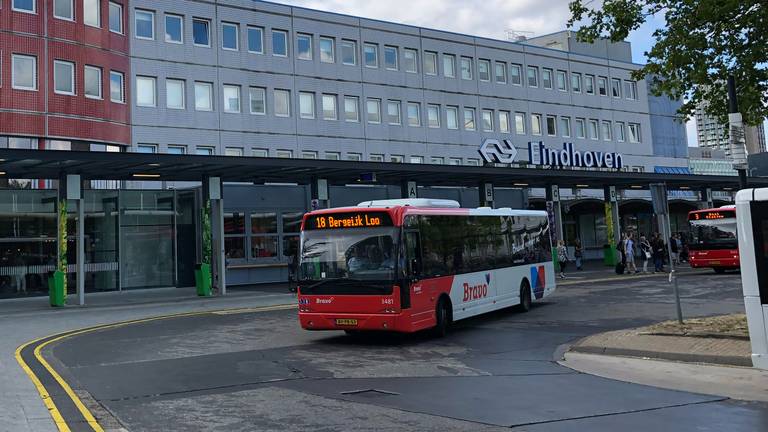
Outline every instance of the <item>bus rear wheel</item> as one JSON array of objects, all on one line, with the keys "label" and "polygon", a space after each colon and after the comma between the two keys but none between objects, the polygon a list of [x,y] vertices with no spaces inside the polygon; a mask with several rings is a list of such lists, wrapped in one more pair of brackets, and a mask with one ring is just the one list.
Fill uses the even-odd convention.
[{"label": "bus rear wheel", "polygon": [[520,301],[519,310],[522,312],[528,312],[531,308],[532,303],[531,294],[530,284],[527,280],[523,280],[521,284],[520,291]]},{"label": "bus rear wheel", "polygon": [[450,313],[450,305],[448,301],[444,298],[440,298],[436,307],[436,325],[433,330],[433,334],[437,337],[443,337],[447,335],[448,329],[450,325],[451,320]]}]

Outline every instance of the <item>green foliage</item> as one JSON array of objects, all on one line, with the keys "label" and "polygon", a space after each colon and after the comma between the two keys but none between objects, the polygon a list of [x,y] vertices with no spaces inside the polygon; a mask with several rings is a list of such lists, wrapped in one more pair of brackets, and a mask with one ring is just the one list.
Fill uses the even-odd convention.
[{"label": "green foliage", "polygon": [[[68,239],[67,230],[67,220],[68,216],[67,209],[67,200],[62,198],[59,202],[59,218],[58,241],[58,257],[56,267],[57,270],[67,275],[67,243]],[[65,275],[64,280],[64,292],[66,297],[67,289],[67,279]]]},{"label": "green foliage", "polygon": [[577,37],[580,41],[591,42],[599,38],[607,38],[614,42],[622,40],[653,16],[665,18],[666,27],[654,31],[655,43],[646,55],[648,63],[633,73],[633,78],[639,80],[649,77],[651,93],[657,96],[664,95],[676,100],[686,99],[679,112],[686,119],[693,115],[697,102],[704,100],[709,102],[707,112],[727,123],[727,99],[726,80],[729,75],[735,76],[739,106],[745,122],[751,125],[760,124],[768,115],[768,3],[764,0],[605,0],[601,2],[574,0],[569,4],[572,16],[568,24],[570,28],[585,22],[578,30]]},{"label": "green foliage", "polygon": [[616,245],[616,240],[614,236],[614,225],[612,207],[611,203],[605,203],[605,221],[607,232],[607,238],[608,244],[612,247]]},{"label": "green foliage", "polygon": [[201,219],[202,231],[202,263],[211,264],[212,254],[212,241],[211,216],[211,205],[210,200],[206,200],[205,205],[202,209]]}]

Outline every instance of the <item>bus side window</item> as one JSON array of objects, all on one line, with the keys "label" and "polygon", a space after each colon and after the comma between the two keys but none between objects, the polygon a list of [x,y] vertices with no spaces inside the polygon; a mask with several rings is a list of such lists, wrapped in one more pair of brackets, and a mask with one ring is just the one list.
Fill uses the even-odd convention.
[{"label": "bus side window", "polygon": [[406,259],[407,277],[416,278],[421,275],[421,251],[419,235],[418,231],[407,231],[405,235],[406,251]]}]

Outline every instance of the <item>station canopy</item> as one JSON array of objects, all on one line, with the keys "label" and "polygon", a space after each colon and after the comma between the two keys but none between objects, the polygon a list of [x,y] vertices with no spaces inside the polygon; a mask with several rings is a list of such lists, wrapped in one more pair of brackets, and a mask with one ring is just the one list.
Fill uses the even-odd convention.
[{"label": "station canopy", "polygon": [[[330,184],[353,184],[357,183],[398,185],[405,181],[413,181],[426,186],[477,186],[484,182],[491,183],[496,187],[541,187],[556,185],[566,187],[601,189],[605,186],[614,186],[624,189],[643,189],[654,183],[666,183],[669,189],[691,189],[736,190],[739,186],[738,176],[706,176],[687,173],[629,172],[610,170],[523,168],[490,165],[480,166],[466,166],[304,159],[192,155],[5,149],[0,149],[0,178],[21,178],[56,179],[68,174],[79,174],[83,180],[133,180],[200,181],[207,176],[220,177],[224,182],[281,183],[309,184],[314,179],[327,179]],[[768,177],[749,177],[750,187],[768,187]]]}]

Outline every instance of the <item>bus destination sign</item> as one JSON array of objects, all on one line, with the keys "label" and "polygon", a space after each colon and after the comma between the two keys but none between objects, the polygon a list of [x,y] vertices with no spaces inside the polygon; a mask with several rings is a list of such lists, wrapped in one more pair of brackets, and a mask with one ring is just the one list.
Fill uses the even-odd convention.
[{"label": "bus destination sign", "polygon": [[692,213],[689,219],[693,221],[704,220],[715,220],[735,218],[735,212],[729,211],[711,211],[705,212]]},{"label": "bus destination sign", "polygon": [[307,219],[307,223],[305,229],[315,230],[334,229],[378,227],[392,226],[392,221],[388,213],[382,212],[344,212],[342,213],[324,214],[311,216]]}]

